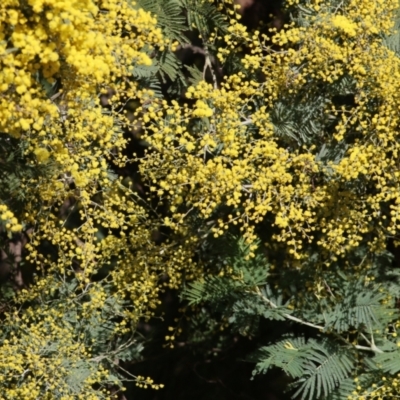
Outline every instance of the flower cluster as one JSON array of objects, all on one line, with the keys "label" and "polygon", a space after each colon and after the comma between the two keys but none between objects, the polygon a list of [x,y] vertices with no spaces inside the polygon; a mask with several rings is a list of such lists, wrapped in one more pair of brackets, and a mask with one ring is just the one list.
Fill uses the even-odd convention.
[{"label": "flower cluster", "polygon": [[22,226],[18,221],[19,220],[15,217],[13,212],[9,210],[7,206],[3,204],[0,204],[0,220],[3,225],[5,225],[6,230],[8,230],[11,232],[17,232],[21,231],[23,227]]},{"label": "flower cluster", "polygon": [[[108,371],[102,366],[107,357],[100,345],[105,336],[96,332],[102,329],[110,335],[110,343],[118,335],[125,335],[143,317],[150,318],[158,302],[160,276],[167,271],[172,277],[169,285],[177,287],[182,272],[175,272],[187,267],[188,247],[166,244],[160,247],[149,240],[160,224],[148,216],[144,204],[133,189],[127,187],[109,171],[110,165],[123,166],[128,158],[122,153],[127,141],[121,129],[125,119],[120,111],[127,99],[146,99],[153,96],[150,90],[139,90],[138,85],[132,78],[132,68],[152,65],[151,52],[171,46],[169,40],[163,38],[154,16],[124,1],[110,0],[59,1],[54,0],[5,0],[0,6],[0,134],[7,143],[16,142],[27,166],[34,172],[22,177],[23,205],[15,218],[12,199],[0,206],[0,222],[10,234],[29,226],[29,241],[24,250],[24,263],[32,272],[32,284],[17,293],[15,299],[18,309],[27,302],[34,305],[32,309],[24,309],[22,315],[5,312],[7,325],[18,327],[15,331],[4,330],[0,346],[1,393],[9,399],[57,398],[68,399],[77,398],[94,399],[107,398],[108,388],[119,381],[108,384]],[[112,264],[118,265],[107,279],[94,282],[92,278]],[[113,93],[108,111],[100,101],[109,93]],[[71,213],[79,220],[71,224]],[[159,387],[146,379],[144,384]],[[165,269],[159,268],[166,258]],[[80,322],[86,320],[83,332]]]},{"label": "flower cluster", "polygon": [[[225,43],[216,55],[222,70],[239,49],[246,49],[236,70],[219,81],[213,73],[212,84],[203,79],[189,87],[181,100],[158,99],[150,89],[142,89],[131,73],[138,67],[152,67],[154,54],[172,45],[161,33],[154,16],[121,0],[2,0],[0,14],[0,136],[17,141],[27,169],[34,171],[23,178],[24,205],[18,213],[7,204],[0,204],[0,221],[9,235],[29,226],[29,242],[25,247],[24,263],[33,269],[31,286],[19,291],[14,300],[24,313],[5,312],[5,321],[11,328],[3,334],[0,346],[0,382],[6,398],[107,398],[108,372],[101,361],[116,358],[123,345],[107,353],[98,343],[112,343],[135,328],[139,320],[151,318],[160,302],[159,295],[166,286],[174,289],[205,272],[197,251],[203,238],[221,238],[231,229],[243,236],[249,246],[248,258],[255,256],[259,232],[267,229],[270,241],[264,246],[280,250],[290,268],[301,269],[316,248],[319,256],[318,273],[364,244],[372,257],[385,247],[387,236],[398,237],[400,226],[399,156],[400,59],[383,45],[382,36],[389,33],[397,0],[347,0],[335,5],[316,0],[309,3],[303,24],[289,23],[279,32],[273,27],[268,33],[248,32],[232,7],[228,30],[219,39]],[[128,125],[141,126],[146,147],[145,155],[127,154],[128,140],[122,129]],[[135,161],[146,188],[141,193],[109,169],[129,168]],[[135,377],[138,387],[162,388],[149,378]],[[129,118],[123,112],[128,101],[139,104]],[[301,106],[311,103],[318,94],[319,105],[308,113]],[[309,135],[304,127],[311,120],[319,125]],[[154,238],[164,227],[168,235],[157,242]],[[390,392],[385,385],[375,390],[382,397]],[[314,291],[321,281],[306,283],[307,290]],[[340,87],[351,87],[350,101]],[[294,113],[282,116],[283,104]],[[73,380],[80,381],[78,389],[73,389]],[[299,1],[291,0],[287,6],[295,6]],[[101,102],[107,97],[107,109]]]},{"label": "flower cluster", "polygon": [[[156,112],[151,116],[146,107],[141,110],[148,128],[147,140],[158,151],[149,155],[142,163],[142,173],[161,186],[151,188],[169,199],[173,213],[166,221],[167,226],[179,228],[190,209],[199,211],[203,218],[212,219],[211,230],[215,236],[222,235],[231,224],[238,225],[249,242],[255,239],[254,228],[267,217],[275,219],[273,225],[281,231],[273,236],[277,241],[286,243],[295,261],[307,258],[307,244],[317,244],[327,256],[327,264],[357,247],[367,236],[372,250],[377,251],[381,248],[387,231],[394,236],[397,231],[397,149],[399,62],[397,57],[384,47],[376,33],[387,34],[392,26],[392,14],[397,5],[394,0],[384,7],[381,3],[365,0],[360,10],[359,2],[350,1],[335,14],[328,5],[318,2],[311,7],[308,27],[289,24],[280,32],[272,32],[270,38],[257,32],[250,34],[234,18],[225,39],[226,45],[218,56],[221,61],[240,44],[245,44],[252,51],[243,58],[243,65],[250,74],[256,71],[263,76],[263,80],[250,79],[243,71],[226,77],[219,87],[203,82],[187,89],[186,98],[196,100],[194,111],[185,103],[181,108],[175,103],[152,106]],[[321,131],[321,139],[332,146],[345,146],[349,149],[339,163],[331,161],[323,162],[317,157],[322,148],[316,137],[308,144],[290,151],[281,146],[271,115],[276,103],[284,96],[296,102],[303,93],[315,90],[322,84],[334,91],[342,79],[353,79],[356,93],[354,106],[350,109],[336,104],[333,95],[321,111],[321,118],[332,121],[330,133]],[[376,190],[361,195],[351,190],[343,191],[345,186],[367,179],[372,181]],[[386,222],[379,217],[382,202],[390,203],[391,213]],[[216,211],[222,205],[231,207],[232,212],[223,218],[214,218]],[[350,135],[358,135],[354,144],[347,146]],[[375,25],[371,24],[371,15],[379,16]],[[276,52],[270,42],[284,48]]]}]

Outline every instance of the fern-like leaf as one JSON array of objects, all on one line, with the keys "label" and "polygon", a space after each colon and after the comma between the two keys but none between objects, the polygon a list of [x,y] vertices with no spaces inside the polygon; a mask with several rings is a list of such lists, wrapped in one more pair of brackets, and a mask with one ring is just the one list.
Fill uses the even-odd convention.
[{"label": "fern-like leaf", "polygon": [[350,328],[362,329],[366,328],[368,332],[373,329],[381,327],[395,317],[391,314],[394,310],[390,309],[382,303],[387,293],[368,290],[364,290],[361,286],[359,282],[355,285],[351,285],[343,292],[343,301],[337,304],[333,310],[324,314],[326,325],[332,328],[339,333],[346,331]]},{"label": "fern-like leaf", "polygon": [[302,376],[295,384],[300,386],[293,396],[301,395],[300,399],[308,399],[310,400],[319,398],[323,395],[326,396],[333,392],[349,375],[353,369],[354,363],[351,355],[343,349],[337,346],[333,346],[327,341],[320,343],[312,339],[308,344],[310,347],[307,363]]},{"label": "fern-like leaf", "polygon": [[220,12],[214,4],[205,1],[191,0],[181,0],[187,14],[188,26],[195,26],[204,38],[208,37],[210,33],[216,30],[220,33],[225,33],[229,25],[227,18],[224,14]]},{"label": "fern-like leaf", "polygon": [[396,349],[395,351],[386,352],[378,354],[372,359],[370,361],[369,366],[375,369],[380,369],[385,372],[392,374],[397,374],[400,370],[400,350]]},{"label": "fern-like leaf", "polygon": [[383,42],[386,47],[397,54],[399,57],[400,55],[400,10],[398,10],[394,20],[394,24],[392,32],[392,34],[388,35],[383,38]]},{"label": "fern-like leaf", "polygon": [[327,396],[335,391],[342,383],[346,381],[353,368],[354,364],[352,354],[347,350],[327,340],[321,341],[311,339],[306,342],[304,338],[290,338],[260,349],[260,360],[257,364],[253,374],[264,373],[272,367],[276,367],[280,368],[287,374],[297,380],[291,385],[297,389],[293,396],[294,398],[307,399],[317,399],[323,396]]},{"label": "fern-like leaf", "polygon": [[158,25],[161,29],[165,37],[169,38],[172,41],[177,41],[182,44],[190,42],[183,32],[188,31],[187,21],[184,15],[184,10],[182,2],[178,0],[137,0],[136,4],[140,7],[156,16]]}]

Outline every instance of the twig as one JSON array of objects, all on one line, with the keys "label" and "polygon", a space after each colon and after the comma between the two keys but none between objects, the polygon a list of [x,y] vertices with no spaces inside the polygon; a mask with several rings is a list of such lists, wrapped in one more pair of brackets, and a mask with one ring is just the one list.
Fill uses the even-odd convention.
[{"label": "twig", "polygon": [[[356,349],[360,350],[371,351],[375,353],[383,353],[383,351],[376,346],[374,342],[372,332],[371,333],[371,342],[368,341],[363,334],[361,334],[366,341],[370,344],[370,347],[358,345],[354,345],[350,343],[340,335],[332,332],[337,338],[345,342],[346,344],[351,345]],[[325,330],[325,327],[308,322],[301,319],[286,313],[282,315],[288,319],[301,324],[317,329],[321,331]],[[273,308],[278,308],[276,304],[263,295],[259,287],[256,287],[256,291],[259,296],[267,303]]]},{"label": "twig", "polygon": [[196,46],[192,44],[184,44],[177,47],[177,50],[183,49],[184,50],[189,49],[195,54],[200,54],[206,56],[204,49],[198,46]]},{"label": "twig", "polygon": [[208,67],[211,73],[214,86],[214,89],[218,90],[218,83],[216,75],[214,70],[213,69],[211,57],[209,52],[207,44],[204,41],[203,43],[204,45],[205,61],[203,72],[203,77],[204,81],[205,79],[206,72]]},{"label": "twig", "polygon": [[[295,322],[297,322],[303,325],[309,326],[316,329],[321,330],[322,330],[326,329],[322,326],[316,325],[298,318],[286,313],[282,315],[284,316],[284,317]],[[263,295],[258,287],[257,286],[256,292],[257,290],[258,295],[274,309],[278,308],[277,305]]]}]

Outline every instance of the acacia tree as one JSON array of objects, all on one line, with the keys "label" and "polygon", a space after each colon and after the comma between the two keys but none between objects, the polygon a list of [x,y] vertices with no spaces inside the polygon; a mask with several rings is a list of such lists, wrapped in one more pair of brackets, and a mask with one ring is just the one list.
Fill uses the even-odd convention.
[{"label": "acacia tree", "polygon": [[140,317],[150,316],[157,302],[158,258],[160,249],[147,243],[154,225],[149,210],[126,194],[120,179],[110,171],[110,165],[121,166],[128,161],[122,151],[126,144],[121,128],[123,120],[113,108],[105,109],[101,104],[101,96],[112,90],[115,104],[132,98],[143,101],[152,96],[151,90],[141,89],[132,77],[132,69],[152,63],[149,53],[172,45],[163,37],[154,17],[140,9],[118,1],[11,1],[1,2],[1,106],[1,221],[2,275],[10,277],[8,285],[2,285],[3,326],[1,350],[1,390],[3,398],[86,398],[109,398],[112,386],[121,386],[116,373],[118,354],[132,358],[140,351],[140,346],[132,333]]},{"label": "acacia tree", "polygon": [[[252,356],[256,375],[278,366],[293,380],[289,388],[295,398],[388,398],[396,396],[400,366],[396,339],[399,322],[396,299],[400,283],[392,262],[399,224],[398,113],[400,108],[398,38],[392,31],[398,6],[396,0],[288,1],[282,6],[287,24],[267,21],[250,30],[242,24],[238,6],[229,1],[165,0],[132,2],[112,0],[102,1],[6,0],[0,5],[1,176],[0,219],[2,339],[0,349],[0,381],[4,398],[59,399],[122,397],[123,380],[158,389],[162,384],[132,372],[124,363],[139,360],[144,345],[140,325],[158,315],[163,292],[168,288],[181,290],[188,322],[179,318],[166,340],[171,348],[177,340],[191,348],[214,341],[211,352],[229,352],[229,339],[237,334],[257,340],[260,350]],[[262,320],[273,320],[279,335],[264,336]],[[185,58],[187,52],[201,55],[200,70],[193,57]]]}]

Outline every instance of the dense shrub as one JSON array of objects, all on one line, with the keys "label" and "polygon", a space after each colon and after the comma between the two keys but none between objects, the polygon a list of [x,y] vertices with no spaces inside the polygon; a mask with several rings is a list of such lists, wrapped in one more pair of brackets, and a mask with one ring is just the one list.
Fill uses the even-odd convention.
[{"label": "dense shrub", "polygon": [[[211,363],[240,358],[252,362],[254,374],[278,374],[288,395],[301,399],[386,399],[398,397],[400,362],[397,335],[400,326],[397,300],[400,284],[397,266],[400,219],[399,129],[400,91],[399,35],[394,30],[399,4],[394,0],[291,0],[271,3],[192,0],[101,1],[5,0],[0,4],[0,251],[0,309],[2,321],[0,352],[0,388],[4,399],[76,399],[124,398],[124,384],[133,396],[139,396],[129,382],[140,388],[165,388],[165,398],[187,398],[197,383],[188,379],[178,393],[169,391],[177,374],[159,373],[173,363],[196,358]],[[200,398],[232,398],[211,389]],[[220,375],[209,371],[214,381],[222,383]]]}]

